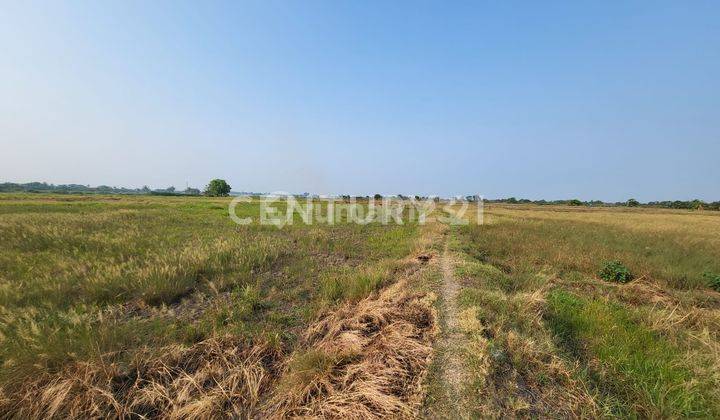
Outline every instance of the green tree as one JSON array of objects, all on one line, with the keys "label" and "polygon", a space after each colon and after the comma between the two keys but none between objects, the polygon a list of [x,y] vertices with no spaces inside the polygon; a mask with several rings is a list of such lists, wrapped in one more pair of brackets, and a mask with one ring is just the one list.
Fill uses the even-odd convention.
[{"label": "green tree", "polygon": [[640,204],[636,199],[632,198],[626,201],[628,202],[626,203],[628,207],[638,207]]},{"label": "green tree", "polygon": [[223,179],[212,179],[206,187],[204,193],[205,195],[213,197],[221,197],[228,196],[231,190],[231,186]]},{"label": "green tree", "polygon": [[567,202],[568,205],[573,206],[582,206],[583,204],[583,202],[578,199],[572,199]]},{"label": "green tree", "polygon": [[704,201],[697,199],[690,201],[690,208],[693,209],[698,210],[702,210],[703,208],[706,204]]}]

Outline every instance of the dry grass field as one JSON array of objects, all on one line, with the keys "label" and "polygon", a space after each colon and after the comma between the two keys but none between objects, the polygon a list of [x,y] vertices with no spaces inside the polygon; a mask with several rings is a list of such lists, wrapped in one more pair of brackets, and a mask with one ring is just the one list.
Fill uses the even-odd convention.
[{"label": "dry grass field", "polygon": [[[459,286],[456,301],[457,327],[463,338],[453,349],[464,373],[457,396],[448,395],[442,359],[432,369],[429,414],[453,410],[460,415],[472,417],[492,417],[500,413],[514,417],[716,417],[720,415],[720,295],[709,287],[709,273],[720,273],[720,214],[714,212],[522,206],[487,206],[484,225],[456,228],[449,233],[449,258],[453,259],[454,280]],[[605,261],[619,261],[633,273],[633,280],[625,284],[601,279],[599,275]]]},{"label": "dry grass field", "polygon": [[[448,226],[432,221],[427,224],[295,224],[284,227],[234,224],[227,215],[228,199],[133,196],[95,196],[0,194],[0,418],[54,418],[347,417],[578,417],[719,417],[720,405],[720,294],[708,285],[720,271],[720,216],[717,212],[509,205],[486,206],[484,225]],[[629,282],[607,281],[599,275],[605,263],[616,260],[633,275]],[[238,215],[257,216],[260,210],[255,202],[238,206]]]},{"label": "dry grass field", "polygon": [[[432,323],[429,304],[401,291],[369,300],[362,299],[416,271],[420,263],[408,257],[417,250],[417,225],[292,225],[281,229],[271,226],[238,226],[228,218],[228,199],[149,197],[5,195],[0,198],[0,344],[0,417],[72,417],[107,416],[130,417],[245,416],[295,411],[326,394],[352,393],[343,388],[338,366],[351,371],[366,365],[401,376],[395,384],[379,384],[378,394],[387,393],[387,412],[408,413],[418,397],[419,380],[430,351],[429,342]],[[385,366],[392,361],[368,359],[389,333],[408,344],[409,354],[399,347],[397,358],[408,366]],[[354,402],[340,398],[339,402],[317,402],[317,413],[347,410]],[[239,205],[237,215],[258,217],[257,203]],[[402,374],[405,367],[419,369],[418,375]],[[295,384],[276,395],[277,384]]]}]

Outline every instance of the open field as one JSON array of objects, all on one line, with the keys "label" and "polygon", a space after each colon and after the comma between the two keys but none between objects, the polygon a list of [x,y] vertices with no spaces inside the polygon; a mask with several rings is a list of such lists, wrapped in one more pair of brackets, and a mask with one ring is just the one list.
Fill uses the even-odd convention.
[{"label": "open field", "polygon": [[[511,416],[532,417],[602,416],[677,417],[683,416],[716,417],[720,414],[720,294],[708,287],[707,273],[720,273],[720,215],[716,213],[611,209],[577,209],[565,207],[497,206],[486,209],[485,225],[462,227],[450,231],[448,257],[452,260],[459,292],[451,307],[457,314],[456,324],[463,337],[453,349],[464,373],[458,397],[454,400],[443,393],[448,387],[441,371],[449,369],[439,360],[433,369],[430,413],[450,410],[464,416],[483,417],[504,413]],[[600,280],[598,273],[605,261],[620,260],[634,275],[634,280],[624,284]]]},{"label": "open field", "polygon": [[[398,280],[417,261],[403,262],[417,247],[418,226],[336,224],[332,226],[236,226],[227,215],[228,199],[148,197],[6,195],[0,198],[0,314],[1,412],[30,416],[83,416],[103,414],[152,416],[162,414],[174,416],[224,414],[246,415],[276,408],[290,412],[299,402],[282,401],[271,407],[274,384],[283,376],[282,382],[298,381],[294,395],[298,398],[314,393],[303,389],[322,377],[329,363],[343,363],[349,367],[367,360],[336,350],[328,331],[308,336],[311,327],[337,311]],[[395,304],[382,320],[400,322],[406,305],[417,305],[407,298],[402,305]],[[258,215],[257,203],[238,206],[237,215]],[[308,341],[324,341],[327,350],[309,347]],[[352,322],[353,312],[335,323]],[[370,319],[359,322],[368,327],[377,323]],[[405,410],[405,403],[395,402],[397,410]],[[404,299],[404,293],[396,293],[391,299]],[[373,333],[385,331],[382,322]],[[381,305],[373,311],[390,310]],[[349,327],[345,338],[353,338]]]},{"label": "open field", "polygon": [[[0,417],[198,417],[202,416],[279,417],[303,416],[494,417],[638,416],[643,417],[720,417],[720,294],[708,287],[709,274],[720,274],[720,214],[713,212],[531,206],[486,206],[484,225],[358,224],[269,226],[234,224],[227,215],[228,199],[125,196],[81,196],[0,194]],[[628,284],[603,280],[597,275],[606,261],[619,260],[635,277]],[[256,202],[239,205],[238,215],[258,216]]]}]

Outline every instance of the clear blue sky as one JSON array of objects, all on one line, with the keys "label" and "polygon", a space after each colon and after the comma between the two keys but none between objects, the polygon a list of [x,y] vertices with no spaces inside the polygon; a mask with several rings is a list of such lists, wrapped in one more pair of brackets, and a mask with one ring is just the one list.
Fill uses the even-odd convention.
[{"label": "clear blue sky", "polygon": [[481,194],[487,197],[568,198],[619,200],[691,199],[720,200],[720,1],[414,2],[327,1],[249,2],[110,1],[36,2],[14,1],[0,7],[0,181],[99,184],[123,186],[202,186],[212,177],[226,178],[235,190],[367,194]]}]

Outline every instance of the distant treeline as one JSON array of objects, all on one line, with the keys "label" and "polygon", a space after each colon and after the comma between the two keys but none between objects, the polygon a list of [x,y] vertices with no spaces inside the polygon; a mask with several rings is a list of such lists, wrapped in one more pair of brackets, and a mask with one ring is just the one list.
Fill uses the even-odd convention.
[{"label": "distant treeline", "polygon": [[[632,198],[623,202],[604,202],[599,200],[583,201],[577,199],[565,200],[555,200],[551,201],[541,200],[517,199],[514,197],[503,199],[485,200],[483,201],[490,203],[521,204],[552,205],[585,206],[593,207],[602,206],[627,207],[640,207],[659,208],[682,209],[688,209],[695,210],[699,209],[714,210],[720,210],[720,201],[707,202],[697,199],[689,201],[683,201],[679,200],[671,201],[654,201],[642,203]],[[472,197],[468,195],[467,199],[472,202]]]},{"label": "distant treeline", "polygon": [[[122,187],[114,187],[103,185],[95,187],[79,184],[64,184],[56,185],[43,182],[19,183],[7,183],[0,183],[0,192],[58,193],[63,194],[137,194],[171,196],[196,196],[202,194],[201,190],[194,188],[187,188],[182,191],[178,191],[173,186],[163,189],[151,189],[146,186],[134,189]],[[592,207],[610,206],[615,207],[642,207],[655,208],[720,210],[720,201],[708,202],[697,199],[689,201],[654,201],[643,203],[632,198],[623,202],[606,202],[598,200],[582,201],[578,199],[562,200],[540,200],[518,199],[514,197],[500,199],[483,199],[487,203],[554,205],[583,206]],[[466,196],[465,201],[477,201],[478,196]],[[392,197],[403,199],[411,198],[401,194]],[[413,196],[417,201],[429,198],[422,196]],[[383,195],[375,194],[373,198],[382,200]],[[359,196],[358,199],[369,199],[370,196]],[[302,197],[312,197],[307,193],[297,196]],[[343,195],[339,198],[350,199],[350,195]],[[239,193],[247,196],[251,193]],[[263,195],[258,192],[251,195]]]},{"label": "distant treeline", "polygon": [[45,193],[49,192],[63,194],[131,194],[162,195],[174,196],[179,195],[201,195],[201,190],[193,188],[188,188],[182,191],[177,191],[174,187],[170,187],[163,189],[151,189],[146,186],[139,188],[132,189],[123,187],[114,187],[103,185],[92,187],[88,185],[74,184],[64,184],[58,185],[42,182],[20,183],[0,183],[0,192],[16,192]]}]

